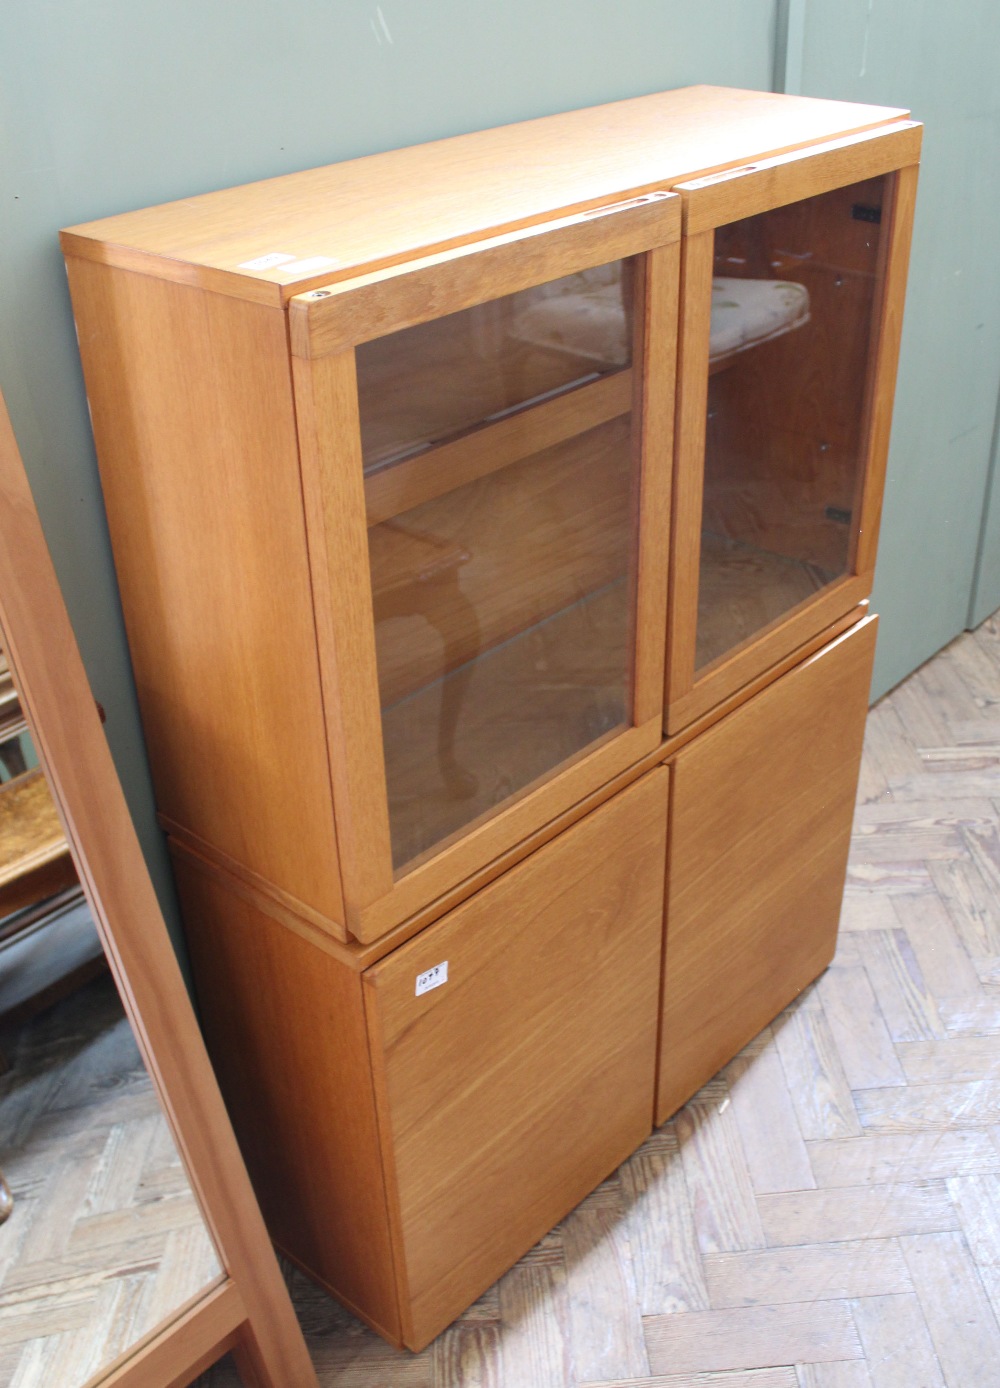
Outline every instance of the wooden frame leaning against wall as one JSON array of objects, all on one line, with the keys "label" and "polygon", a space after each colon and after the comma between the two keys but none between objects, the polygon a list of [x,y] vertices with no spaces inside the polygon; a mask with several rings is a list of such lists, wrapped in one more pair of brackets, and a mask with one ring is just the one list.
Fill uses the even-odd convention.
[{"label": "wooden frame leaning against wall", "polygon": [[223,1275],[161,1326],[104,1369],[86,1388],[181,1388],[224,1353],[231,1350],[247,1388],[317,1388],[317,1381],[261,1218],[208,1058],[124,799],[45,542],[5,404],[0,395],[0,628],[34,741],[60,815],[121,998],[224,1271]]}]

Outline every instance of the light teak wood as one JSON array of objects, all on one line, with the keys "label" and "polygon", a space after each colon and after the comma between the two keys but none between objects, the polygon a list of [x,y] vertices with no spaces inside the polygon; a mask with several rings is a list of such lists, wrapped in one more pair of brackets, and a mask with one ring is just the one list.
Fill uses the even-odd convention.
[{"label": "light teak wood", "polygon": [[666,916],[667,926],[656,1119],[663,1122],[828,964],[834,950],[846,866],[878,619],[869,618],[794,669],[679,752],[674,760]]},{"label": "light teak wood", "polygon": [[70,261],[69,274],[119,581],[159,809],[174,823],[343,929],[343,911],[315,634],[289,364],[282,312],[84,261]]},{"label": "light teak wood", "polygon": [[[684,199],[684,247],[668,666],[666,729],[675,733],[801,643],[814,624],[832,621],[871,594],[885,468],[921,130],[915,122],[900,122],[881,130],[852,135],[808,151],[783,154],[717,175],[676,184]],[[782,441],[769,436],[761,403],[788,386],[793,373],[780,369],[785,342],[757,348],[759,381],[745,361],[730,368],[734,382],[742,382],[747,417],[738,420],[745,434],[755,437],[750,417],[769,441],[766,464],[771,500],[753,499],[739,524],[740,540],[801,563],[803,538],[780,532],[780,496],[787,491],[800,494],[811,520],[807,544],[821,566],[826,560],[840,576],[817,579],[817,588],[728,650],[696,670],[697,598],[700,580],[711,587],[711,572],[699,577],[702,526],[730,529],[705,480],[705,424],[708,401],[708,324],[714,269],[712,250],[717,227],[807,199],[834,198],[837,189],[884,177],[886,192],[874,306],[865,313],[866,298],[859,292],[860,322],[870,322],[866,359],[853,362],[865,379],[844,379],[841,391],[808,389],[808,400],[794,400],[788,407],[787,429],[812,430],[811,415],[822,419],[824,460],[812,484],[802,479],[802,444],[788,445],[789,458],[782,460]],[[850,517],[851,533],[845,561],[823,515],[832,501]],[[712,406],[724,414],[722,392],[733,392],[724,372],[713,378]],[[830,376],[849,374],[848,347],[830,365]],[[861,400],[848,419],[838,419],[838,398]],[[781,468],[787,471],[790,487],[782,486]],[[845,248],[826,246],[833,257]],[[851,293],[836,310],[843,315]]]},{"label": "light teak wood", "polygon": [[[660,767],[362,975],[238,900],[223,884],[185,860],[178,871],[212,1050],[274,1237],[288,1254],[386,1337],[419,1350],[638,1144],[650,1129],[656,1040],[668,774]],[[416,975],[447,961],[448,983],[416,997]]]},{"label": "light teak wood", "polygon": [[200,845],[173,836],[168,843],[172,854],[223,884],[244,901],[356,971],[366,969],[450,911],[641,778],[801,662],[809,658],[866,617],[870,605],[864,601],[849,613],[831,624],[705,714],[606,781],[597,790],[582,795],[568,809],[524,837],[449,890],[423,904],[399,924],[365,945],[357,941],[341,942],[324,930],[322,921],[310,921],[266,890],[221,864]]},{"label": "light teak wood", "polygon": [[[397,1240],[405,1343],[419,1350],[639,1143],[649,1129],[659,959],[667,774],[657,770],[365,974],[365,990],[381,1130],[392,1172],[390,1209]],[[424,971],[446,963],[448,982],[417,997],[414,982]]]},{"label": "light teak wood", "polygon": [[824,144],[819,142],[808,150],[777,155],[718,175],[677,183],[676,188],[685,195],[684,234],[695,235],[734,220],[752,216],[788,202],[814,197],[840,187],[872,178],[918,162],[923,128],[917,122],[901,121],[887,128],[856,134]]},{"label": "light teak wood", "polygon": [[[687,237],[676,505],[669,492],[678,202],[664,187],[686,180],[687,220],[729,198],[772,199],[914,156],[920,132],[897,111],[700,87],[338,166],[76,228],[64,236],[108,505],[161,816],[177,837],[333,937],[370,941],[445,894],[655,748],[666,665],[672,732],[706,712],[858,604],[870,580],[858,574],[805,601],[695,683],[690,604],[698,573],[691,507],[700,504],[698,391],[691,383],[708,325],[690,297],[711,281],[708,241]],[[620,256],[631,256],[646,318],[631,373],[632,419],[641,433],[641,477],[628,522],[639,553],[629,604],[631,728],[536,780],[531,766],[499,812],[427,833],[409,850],[390,840],[380,694],[385,704],[422,689],[437,633],[414,662],[410,635],[372,629],[387,595],[369,590],[368,550],[396,552],[393,506],[447,505],[446,487],[506,476],[557,436],[618,415],[628,378],[600,380],[362,479],[353,344]],[[318,290],[312,269],[247,266],[246,225],[290,235],[335,225],[343,243]],[[516,592],[535,587],[527,569],[484,616],[487,649],[517,633]],[[496,181],[452,183],[491,154],[524,166],[515,190]],[[444,674],[475,656],[480,630],[453,631],[448,617]],[[664,593],[673,510],[670,659],[664,657]],[[871,415],[885,440],[884,371]],[[601,582],[597,566],[580,589],[584,596]],[[877,506],[877,477],[864,506]]]},{"label": "light teak wood", "polygon": [[[231,740],[219,765],[237,788],[216,796],[172,731],[165,803],[208,1029],[271,1221],[287,1251],[391,1340],[421,1347],[638,1142],[655,1111],[667,1113],[828,961],[875,628],[868,623],[815,656],[825,632],[843,630],[869,591],[871,551],[856,543],[844,578],[795,593],[794,606],[695,678],[703,465],[715,226],[915,160],[920,132],[896,111],[699,88],[380,157],[75,229],[64,236],[105,449],[116,409],[140,416],[145,394],[164,445],[137,426],[146,481],[108,489],[125,585],[157,592],[164,571],[180,653],[140,635],[140,690],[155,720],[168,721],[163,689],[185,704],[175,728],[198,724],[200,605],[184,570],[207,580],[232,635],[210,611],[207,631],[257,656],[282,621],[281,665],[254,673]],[[546,690],[614,691],[580,719],[592,732],[556,757],[531,762],[527,736],[506,760],[491,749],[508,741],[499,678],[467,720],[492,779],[481,800],[436,807],[424,774],[432,746],[447,787],[446,738],[427,736],[452,676],[521,660]],[[601,334],[611,305],[613,351],[518,338],[502,299],[623,257],[620,304],[585,302]],[[901,281],[883,257],[878,358],[858,429],[868,438],[865,525],[876,505]],[[283,748],[292,776],[267,805],[278,694],[301,686],[301,715]],[[102,319],[123,318],[132,342],[155,304],[169,349],[141,344],[135,373],[124,350],[101,347]],[[669,780],[679,788],[669,820],[668,941],[658,1086],[654,1074]],[[124,532],[129,511],[162,508],[179,553],[160,558],[154,524],[143,519],[148,561]],[[240,661],[207,672],[210,735]],[[241,537],[217,538],[227,497],[246,483]],[[449,354],[487,363],[466,391],[461,371],[434,371]],[[761,1235],[745,1191],[730,1211],[750,1245]],[[910,191],[892,203],[892,255],[902,251]],[[209,505],[182,503],[200,487],[198,438],[207,439]],[[199,339],[190,381],[173,362],[188,332]],[[417,995],[416,976],[448,961],[448,983]],[[245,266],[268,250],[311,260],[306,266]],[[535,712],[531,738],[561,746],[569,715],[551,733]],[[574,449],[586,460],[587,483],[565,486]],[[675,185],[682,182],[688,236],[678,242]],[[621,1376],[594,1353],[593,1382]],[[530,523],[545,540],[540,559],[521,532]],[[130,600],[140,626],[154,611],[150,598]],[[449,314],[476,318],[449,342]],[[584,643],[574,625],[585,608],[594,632]],[[470,523],[460,513],[465,499],[486,503]],[[632,324],[631,366],[618,328]],[[110,473],[127,474],[127,442]],[[575,679],[574,649],[591,662]],[[401,801],[413,820],[399,839]]]},{"label": "light teak wood", "polygon": [[302,483],[309,542],[309,556],[330,765],[334,788],[346,919],[352,933],[359,933],[360,912],[372,902],[392,892],[392,872],[384,762],[382,752],[372,590],[368,573],[368,550],[354,352],[349,350],[311,362],[292,359],[300,433]]},{"label": "light teak wood", "polygon": [[[308,357],[293,356],[304,488],[347,923],[356,939],[370,941],[565,809],[576,797],[653,749],[659,737],[665,616],[663,532],[669,525],[669,438],[677,253],[677,210],[672,197],[661,197],[543,234],[501,247],[500,286],[493,281],[489,248],[426,268],[376,276],[374,285],[346,285],[326,298],[306,295],[295,306],[316,328]],[[632,466],[631,515],[623,515],[613,487],[604,514],[590,505],[592,544],[580,543],[578,523],[556,526],[549,546],[518,565],[521,536],[511,533],[498,578],[488,547],[526,509],[537,533],[539,507],[532,505],[533,490],[550,486],[562,449],[572,469],[589,450],[597,454],[582,491],[583,502],[608,471],[601,458],[615,459],[604,439],[617,428],[613,421],[528,460],[490,469],[480,483],[496,495],[471,539],[448,518],[467,509],[464,497],[443,494],[408,512],[404,523],[387,520],[367,530],[354,350],[341,346],[345,324],[357,338],[410,325],[601,263],[646,253],[657,256],[655,272],[636,276],[655,296],[655,319],[642,290],[631,404],[640,437],[622,455]],[[463,814],[454,798],[444,806],[440,840],[427,829],[411,851],[390,845],[387,811],[389,753],[426,743],[437,753],[436,739],[414,735],[420,708],[409,709],[397,734],[391,704],[581,598],[625,573],[608,572],[601,553],[623,532],[638,546],[637,579],[630,594],[632,650],[625,659],[632,706],[610,738],[580,737],[581,748],[553,767],[550,760],[500,767],[496,782],[511,781],[519,795],[497,813],[492,794]],[[485,541],[487,590],[477,587],[474,561],[458,608],[448,590],[429,582],[421,587],[423,615],[445,638],[445,662],[420,628],[415,638],[389,628],[376,645],[377,623],[400,612],[396,588],[410,605],[414,549],[425,545],[431,576],[446,567],[440,546],[454,539],[454,569],[478,535]],[[427,804],[429,780],[418,768],[403,777],[397,793],[406,803]],[[359,316],[324,318],[340,302],[359,305]],[[547,560],[550,570],[539,583],[533,566]],[[333,339],[322,336],[327,321],[340,325]],[[393,863],[406,869],[393,881]]]},{"label": "light teak wood", "polygon": [[205,1323],[216,1325],[219,1352],[237,1343],[249,1384],[263,1388],[316,1388],[316,1379],[266,1235],[139,848],[40,527],[5,406],[0,397],[0,628],[36,747],[61,816],[74,860],[143,1058],[151,1076],[233,1292],[225,1296],[226,1315],[216,1319],[218,1288],[210,1288],[203,1306],[190,1310],[201,1332],[165,1336],[138,1350],[115,1382],[175,1385],[205,1364]]},{"label": "light teak wood", "polygon": [[372,1095],[361,976],[247,903],[185,855],[174,862],[205,1021],[206,1037],[261,1204],[275,1242],[385,1337],[399,1342],[400,1325],[386,1212],[385,1183]]},{"label": "light teak wood", "polygon": [[[66,253],[275,305],[310,288],[622,198],[633,197],[673,183],[894,121],[908,114],[899,109],[697,85],[381,154],[89,223],[62,234]],[[296,257],[286,267],[248,268],[246,262],[274,253]]]},{"label": "light teak wood", "polygon": [[291,347],[295,356],[312,357],[332,354],[351,346],[573,273],[581,269],[626,257],[653,246],[670,244],[680,239],[681,202],[671,193],[659,189],[638,199],[626,199],[582,214],[488,239],[298,296],[292,301],[289,313]]}]

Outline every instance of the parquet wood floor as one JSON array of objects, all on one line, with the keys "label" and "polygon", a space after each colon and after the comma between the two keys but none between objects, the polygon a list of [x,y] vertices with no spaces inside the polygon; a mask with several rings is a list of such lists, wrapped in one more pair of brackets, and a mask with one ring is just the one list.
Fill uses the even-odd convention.
[{"label": "parquet wood floor", "polygon": [[[323,1388],[996,1388],[1000,1379],[1000,620],[963,636],[872,709],[838,952],[828,972],[423,1354],[415,1357],[389,1349],[295,1272],[289,1277]],[[236,1388],[235,1371],[224,1361],[200,1380],[201,1388]]]},{"label": "parquet wood floor", "polygon": [[10,1069],[0,1080],[0,1161],[14,1194],[14,1211],[0,1230],[0,1383],[13,1388],[76,1388],[220,1274],[219,1266],[110,977],[105,974],[3,1040]]},{"label": "parquet wood floor", "polygon": [[[392,1351],[295,1271],[288,1278],[324,1388],[1000,1388],[1000,619],[958,640],[875,707],[870,718],[838,955],[828,972],[423,1354]],[[76,1336],[98,1263],[76,1262],[73,1241],[55,1220],[50,1257],[63,1282],[51,1301],[35,1304],[29,1284],[0,1310],[0,1324],[29,1313],[36,1336],[60,1302],[64,1336]],[[58,1210],[70,1209],[83,1191],[102,1201],[92,1136],[68,1157],[51,1189]],[[73,1381],[20,1369],[0,1344],[0,1382],[65,1388]],[[139,1102],[131,1079],[106,1087],[100,1099],[127,1115]],[[228,1359],[200,1378],[200,1388],[237,1388],[239,1381]],[[31,1124],[27,1110],[4,1099],[4,1134]],[[68,1103],[77,1081],[69,1074],[50,1082]],[[26,1222],[37,1193],[26,1189],[19,1218]],[[147,1175],[151,1195],[174,1177]]]}]

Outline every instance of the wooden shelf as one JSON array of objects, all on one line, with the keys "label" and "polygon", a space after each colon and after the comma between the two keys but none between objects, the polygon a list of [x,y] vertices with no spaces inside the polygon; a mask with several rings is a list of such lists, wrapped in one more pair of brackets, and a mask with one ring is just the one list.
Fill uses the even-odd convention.
[{"label": "wooden shelf", "polygon": [[360,344],[356,349],[361,438],[366,474],[494,422],[500,422],[511,413],[542,404],[623,367],[612,351],[605,359],[571,349],[520,340],[511,333],[521,295],[516,294]]},{"label": "wooden shelf", "polygon": [[623,416],[489,474],[368,530],[381,705],[389,706],[522,632],[621,577],[628,565],[631,447],[630,417]]},{"label": "wooden shelf", "polygon": [[633,386],[631,369],[625,368],[561,392],[549,399],[508,412],[492,423],[486,423],[450,441],[427,449],[412,457],[365,473],[366,518],[370,527],[464,485],[630,412]]}]

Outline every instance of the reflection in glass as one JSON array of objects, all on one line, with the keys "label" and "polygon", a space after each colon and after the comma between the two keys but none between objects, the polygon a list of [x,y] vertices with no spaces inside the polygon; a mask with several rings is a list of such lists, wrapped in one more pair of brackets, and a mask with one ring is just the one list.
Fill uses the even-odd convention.
[{"label": "reflection in glass", "polygon": [[886,180],[880,177],[720,227],[715,234],[704,497],[696,665],[701,670],[850,570],[856,532],[873,319],[881,272],[880,223]]},{"label": "reflection in glass", "polygon": [[79,1388],[221,1275],[217,1257],[110,976],[103,966],[100,943],[75,874],[47,784],[38,768],[14,690],[0,667],[0,763],[0,1057],[0,1170],[12,1193],[12,1205],[0,1231],[0,1359],[9,1372],[4,1382]]},{"label": "reflection in glass", "polygon": [[630,722],[632,548],[630,518],[636,469],[631,378],[634,288],[631,262],[602,266],[365,344],[357,353],[377,654],[394,867],[400,869]]}]

